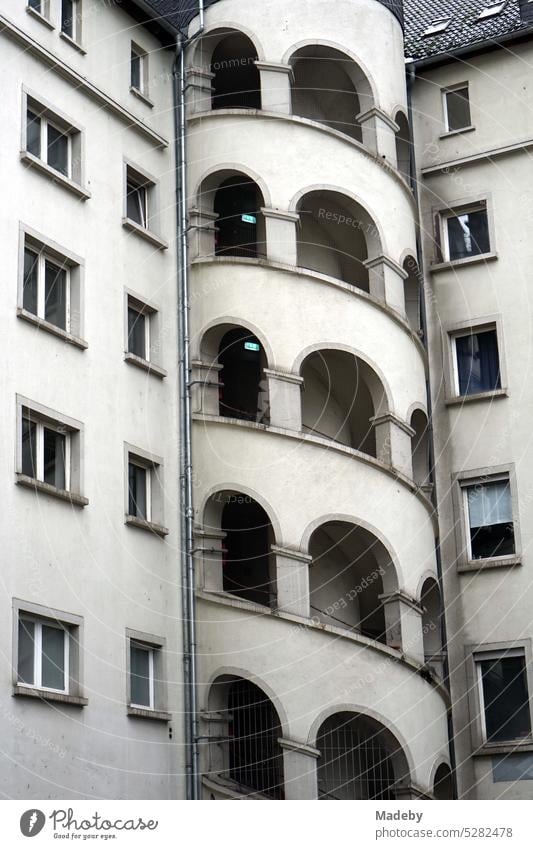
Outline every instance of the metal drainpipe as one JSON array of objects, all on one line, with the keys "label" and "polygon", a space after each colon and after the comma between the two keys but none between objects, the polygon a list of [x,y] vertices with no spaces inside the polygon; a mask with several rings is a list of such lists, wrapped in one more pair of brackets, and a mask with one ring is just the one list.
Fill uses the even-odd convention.
[{"label": "metal drainpipe", "polygon": [[[417,210],[416,231],[416,240],[420,277],[423,282],[425,278],[420,232],[420,211],[417,178],[415,150],[413,140],[412,89],[416,75],[416,69],[413,63],[407,66],[407,89],[408,119],[411,130],[410,158],[411,170],[411,184],[413,191]],[[447,630],[444,609],[444,593],[442,569],[442,561],[439,535],[437,535],[435,546],[437,573],[441,599],[441,615],[440,619],[441,637],[444,659],[444,681],[450,693],[450,675],[449,668]],[[435,457],[433,427],[433,410],[429,378],[426,382],[427,405],[428,413],[428,445],[430,480],[433,486],[432,491],[432,502],[436,512],[438,502],[435,469]],[[452,713],[448,711],[447,718],[449,747],[454,797],[458,797],[454,731]],[[428,349],[427,314],[424,292],[424,287],[420,286],[420,302],[421,324],[426,352]]]},{"label": "metal drainpipe", "polygon": [[173,93],[174,97],[177,212],[178,270],[178,305],[180,413],[180,497],[182,508],[180,515],[182,547],[182,603],[183,615],[186,776],[187,799],[198,800],[201,796],[201,774],[200,776],[197,689],[196,649],[195,576],[193,545],[193,523],[194,519],[192,457],[191,375],[190,357],[188,248],[187,229],[186,119],[185,110],[186,82],[185,65],[185,49],[204,32],[204,5],[203,0],[199,0],[199,29],[189,38],[183,33],[179,34],[176,45],[176,55],[173,68]]}]

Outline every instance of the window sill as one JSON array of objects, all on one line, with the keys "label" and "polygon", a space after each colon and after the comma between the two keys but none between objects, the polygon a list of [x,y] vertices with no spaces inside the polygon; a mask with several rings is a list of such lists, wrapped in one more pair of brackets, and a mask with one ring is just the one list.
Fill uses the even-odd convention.
[{"label": "window sill", "polygon": [[18,472],[16,478],[16,483],[21,486],[31,489],[37,492],[52,496],[60,500],[68,502],[75,506],[86,507],[90,502],[87,498],[75,493],[65,490],[59,489],[50,484],[38,480]]},{"label": "window sill", "polygon": [[461,128],[449,131],[443,132],[445,133],[440,134],[439,139],[443,139],[454,136],[473,131],[477,128],[473,125],[468,125],[468,126]]},{"label": "window sill", "polygon": [[456,260],[449,260],[442,262],[437,262],[430,265],[428,270],[432,273],[436,273],[441,271],[478,263],[484,263],[498,259],[498,254],[494,252],[490,252],[472,257],[468,257]]},{"label": "window sill", "polygon": [[29,6],[26,6],[26,12],[37,20],[39,21],[51,30],[54,30],[55,28],[54,24],[46,17],[40,13],[36,10]]},{"label": "window sill", "polygon": [[489,569],[502,568],[517,567],[522,565],[522,561],[521,556],[513,555],[503,557],[485,558],[477,560],[468,561],[458,564],[457,569],[458,573],[472,573],[485,571]]},{"label": "window sill", "polygon": [[145,239],[153,245],[161,249],[166,250],[168,247],[168,243],[162,239],[156,234],[150,230],[141,226],[141,225],[129,218],[125,217],[122,220],[123,227],[128,230],[140,236]]},{"label": "window sill", "polygon": [[88,704],[88,699],[80,696],[76,696],[37,688],[23,686],[16,684],[13,690],[13,696],[18,696],[37,698],[43,701],[50,702],[58,702],[82,707]]},{"label": "window sill", "polygon": [[462,405],[466,403],[470,403],[508,397],[508,392],[506,388],[502,388],[500,389],[477,393],[473,393],[469,395],[449,397],[445,399],[445,406],[453,406]]},{"label": "window sill", "polygon": [[62,31],[59,34],[61,39],[63,40],[76,50],[83,55],[86,55],[87,51],[83,48],[84,47],[67,34]]},{"label": "window sill", "polygon": [[163,537],[169,534],[169,529],[152,521],[144,520],[132,515],[126,514],[125,519],[125,524],[142,530],[146,530],[161,537]]},{"label": "window sill", "polygon": [[67,342],[83,350],[88,348],[88,343],[82,339],[29,312],[23,308],[17,307],[17,316],[31,324],[58,337]]},{"label": "window sill", "polygon": [[54,181],[58,185],[70,191],[82,200],[88,200],[92,194],[79,184],[61,174],[61,173],[54,169],[37,157],[27,151],[20,151],[20,158],[22,162],[35,169]]},{"label": "window sill", "polygon": [[490,743],[486,742],[481,744],[473,753],[474,756],[490,756],[498,754],[509,754],[517,752],[529,752],[533,751],[533,738],[529,737],[523,739]]},{"label": "window sill", "polygon": [[133,86],[130,86],[130,90],[131,94],[148,106],[152,109],[154,108],[154,104],[152,100],[146,96],[143,92]]},{"label": "window sill", "polygon": [[151,720],[166,722],[170,721],[172,717],[170,713],[146,708],[146,709],[131,706],[127,706],[127,715],[133,717]]},{"label": "window sill", "polygon": [[166,377],[167,373],[165,370],[149,361],[142,358],[135,354],[130,352],[125,352],[124,361],[131,365],[133,365],[157,377],[162,379]]}]

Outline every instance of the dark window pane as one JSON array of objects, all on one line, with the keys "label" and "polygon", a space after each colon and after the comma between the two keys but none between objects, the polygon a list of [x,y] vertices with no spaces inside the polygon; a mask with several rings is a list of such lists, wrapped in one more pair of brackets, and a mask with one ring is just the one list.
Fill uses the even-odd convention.
[{"label": "dark window pane", "polygon": [[45,306],[44,319],[65,330],[67,329],[67,311],[66,307],[67,291],[67,275],[65,270],[46,260],[45,267]]},{"label": "dark window pane", "polygon": [[47,130],[47,159],[48,165],[68,177],[68,151],[69,139],[67,135],[49,124]]},{"label": "dark window pane", "polygon": [[65,435],[44,427],[44,481],[60,489],[65,489],[66,484],[65,473],[65,453],[66,439]]},{"label": "dark window pane", "polygon": [[489,241],[487,213],[484,209],[476,211],[464,213],[455,217],[448,218],[448,235],[450,259],[455,260],[487,253],[490,248]]},{"label": "dark window pane", "polygon": [[143,519],[147,519],[147,469],[129,462],[128,472],[129,494],[129,502],[128,509],[129,515]]},{"label": "dark window pane", "polygon": [[30,684],[35,684],[34,674],[34,633],[35,627],[33,622],[19,618],[18,637],[18,680],[23,683]]},{"label": "dark window pane", "polygon": [[27,110],[26,148],[28,152],[38,157],[41,157],[41,119],[30,110]]},{"label": "dark window pane", "polygon": [[141,358],[146,359],[146,325],[145,327],[146,317],[133,308],[129,307],[128,310],[128,351],[135,354]]},{"label": "dark window pane", "polygon": [[511,740],[526,737],[530,734],[531,728],[526,676],[525,669],[525,661],[523,657],[505,657],[501,659],[482,661],[481,666],[487,741],[498,741]]},{"label": "dark window pane", "polygon": [[24,254],[24,269],[23,292],[23,308],[37,316],[38,306],[38,255],[31,250],[25,249]]},{"label": "dark window pane", "polygon": [[131,55],[131,86],[141,91],[142,89],[142,61],[141,56],[137,54],[133,49]]},{"label": "dark window pane", "polygon": [[28,6],[41,14],[42,14],[42,0],[28,0]]},{"label": "dark window pane", "polygon": [[22,424],[22,473],[32,478],[37,478],[36,447],[36,424],[28,419],[23,417]]},{"label": "dark window pane", "polygon": [[137,705],[151,707],[150,692],[150,650],[131,644],[130,649],[131,696],[131,703]]},{"label": "dark window pane", "polygon": [[446,97],[448,121],[448,129],[451,131],[471,126],[470,107],[469,102],[468,87],[450,92],[447,93]]},{"label": "dark window pane", "polygon": [[138,186],[129,180],[127,182],[127,217],[144,227],[147,226],[146,205],[146,191],[145,187]]},{"label": "dark window pane", "polygon": [[72,38],[74,37],[74,17],[75,11],[74,4],[74,0],[62,0],[61,23],[61,31]]},{"label": "dark window pane", "polygon": [[61,629],[44,625],[42,627],[42,674],[41,676],[42,686],[54,689],[65,690],[65,632]]},{"label": "dark window pane", "polygon": [[494,483],[469,487],[467,492],[469,517],[471,548],[473,559],[510,555],[515,553],[514,530],[510,486],[508,481],[499,481]]},{"label": "dark window pane", "polygon": [[478,333],[474,333],[456,338],[457,361],[460,395],[467,395],[479,392],[489,391],[501,388],[497,335],[495,330]]}]

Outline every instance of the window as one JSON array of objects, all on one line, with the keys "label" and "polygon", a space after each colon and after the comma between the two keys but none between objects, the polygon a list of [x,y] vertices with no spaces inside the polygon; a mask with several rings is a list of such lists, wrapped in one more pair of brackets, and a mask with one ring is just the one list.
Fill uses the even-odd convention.
[{"label": "window", "polygon": [[463,396],[494,391],[501,389],[501,380],[497,333],[496,328],[486,329],[477,329],[473,328],[468,333],[455,336],[456,394]]},{"label": "window", "polygon": [[488,5],[482,10],[477,19],[479,21],[499,15],[503,10],[506,5],[506,0],[503,2],[499,2],[493,3]]},{"label": "window", "polygon": [[24,90],[23,125],[21,159],[37,170],[54,177],[57,183],[66,187],[85,200],[90,197],[90,193],[82,186],[83,178],[83,135],[81,129],[72,122],[68,117]]},{"label": "window", "polygon": [[126,523],[138,527],[146,528],[162,536],[167,534],[169,530],[162,526],[163,512],[163,472],[161,459],[131,446],[125,445],[127,477],[126,488]]},{"label": "window", "polygon": [[452,132],[467,128],[471,126],[471,120],[468,84],[462,84],[443,91],[444,112],[446,128],[447,132]]},{"label": "window", "polygon": [[132,43],[131,48],[130,71],[130,85],[132,89],[146,95],[147,87],[147,68],[148,58],[146,53],[139,47]]},{"label": "window", "polygon": [[453,18],[449,17],[435,20],[423,33],[423,36],[428,36],[437,34],[445,31]]},{"label": "window", "polygon": [[150,318],[142,306],[138,306],[130,297],[128,300],[128,352],[131,353],[144,360],[149,360],[150,342]]},{"label": "window", "polygon": [[475,560],[512,555],[516,554],[512,501],[509,476],[486,481],[482,481],[463,486],[463,496],[465,500],[465,509],[467,517],[469,559]]},{"label": "window", "polygon": [[81,33],[81,0],[61,0],[61,32],[69,38],[75,41],[79,41]]},{"label": "window", "polygon": [[485,203],[463,210],[459,210],[449,215],[445,215],[443,219],[444,239],[444,249],[445,259],[451,261],[460,260],[482,255],[490,252],[490,245],[488,215]]},{"label": "window", "polygon": [[132,293],[126,291],[125,296],[126,323],[125,332],[125,360],[129,363],[139,367],[161,378],[166,377],[166,371],[154,362],[160,347],[159,340],[160,332],[160,318],[158,309]]},{"label": "window", "polygon": [[130,682],[131,706],[150,709],[154,709],[154,648],[132,640],[130,643]]},{"label": "window", "polygon": [[26,146],[27,152],[44,161],[52,168],[67,177],[71,175],[71,140],[69,134],[57,126],[48,119],[36,113],[31,107],[27,109],[27,125]]},{"label": "window", "polygon": [[493,743],[518,740],[531,737],[531,722],[525,657],[523,649],[510,649],[505,651],[479,652],[474,656],[478,687],[483,741]]},{"label": "window", "polygon": [[124,164],[124,207],[123,226],[139,235],[160,249],[165,249],[169,246],[157,235],[158,215],[158,186],[155,179],[129,163]]},{"label": "window", "polygon": [[69,647],[69,638],[68,631],[63,624],[47,620],[42,621],[22,613],[19,618],[18,629],[18,656],[17,679],[19,683],[27,686],[67,693],[68,689]]},{"label": "window", "polygon": [[139,181],[129,174],[127,182],[127,217],[144,228],[148,228],[148,217],[147,190],[146,186],[138,182]]},{"label": "window", "polygon": [[28,0],[28,7],[32,9],[40,14],[44,14],[43,4],[44,6],[44,0]]},{"label": "window", "polygon": [[141,465],[138,460],[130,459],[128,466],[128,490],[129,494],[128,511],[129,515],[139,518],[143,520],[150,521],[151,513],[151,469],[145,465]]},{"label": "window", "polygon": [[160,637],[130,629],[126,629],[127,651],[127,696],[128,714],[158,720],[168,720],[172,717],[166,711],[166,702],[167,698],[164,666],[165,639]]}]

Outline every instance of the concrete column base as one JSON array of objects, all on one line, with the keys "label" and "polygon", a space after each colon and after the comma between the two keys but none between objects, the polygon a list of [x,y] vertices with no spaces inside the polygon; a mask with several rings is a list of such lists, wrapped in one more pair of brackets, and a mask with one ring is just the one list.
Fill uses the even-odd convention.
[{"label": "concrete column base", "polygon": [[295,374],[276,371],[269,369],[264,369],[264,373],[268,381],[268,389],[270,412],[270,424],[275,427],[284,428],[300,432],[302,428],[301,407],[301,393],[304,379]]},{"label": "concrete column base", "polygon": [[186,114],[187,118],[192,117],[194,114],[211,110],[212,106],[212,81],[215,75],[212,73],[196,67],[190,67],[186,69],[187,86],[186,105]]},{"label": "concrete column base", "polygon": [[259,69],[261,86],[261,102],[262,110],[287,114],[291,114],[292,106],[291,84],[294,78],[292,66],[287,64],[262,62],[257,60],[254,65]]},{"label": "concrete column base", "polygon": [[382,462],[393,467],[412,480],[413,474],[412,451],[412,438],[416,433],[406,422],[390,413],[379,416],[375,416],[370,421],[375,430],[376,442],[376,457]]},{"label": "concrete column base", "polygon": [[264,218],[266,234],[266,247],[267,259],[293,266],[297,265],[297,225],[300,219],[297,214],[262,207],[261,212]]},{"label": "concrete column base", "polygon": [[280,547],[273,545],[271,549],[276,559],[277,608],[281,611],[309,618],[310,614],[309,585],[309,567],[312,560],[311,556],[305,554],[294,549]]},{"label": "concrete column base", "polygon": [[394,593],[380,595],[379,598],[384,606],[387,638],[387,645],[400,651],[404,654],[422,665],[425,661],[424,655],[422,617],[422,609],[416,601],[405,593],[399,591]]},{"label": "concrete column base", "polygon": [[192,363],[192,384],[191,388],[192,402],[192,408],[194,413],[202,413],[212,415],[219,415],[220,372],[223,367],[217,363],[206,363],[195,359]]},{"label": "concrete column base", "polygon": [[189,251],[189,258],[192,260],[202,257],[214,256],[215,252],[215,240],[216,228],[215,223],[218,218],[217,214],[196,208],[189,209],[188,221],[189,233],[188,239]]},{"label": "concrete column base", "polygon": [[380,157],[388,162],[394,168],[398,167],[396,147],[396,133],[401,129],[386,113],[375,107],[357,114],[356,119],[360,124],[362,129],[363,143]]},{"label": "concrete column base", "polygon": [[317,774],[316,762],[320,755],[320,751],[303,743],[287,739],[280,739],[279,743],[283,751],[284,763],[285,800],[306,800],[318,798]]},{"label": "concrete column base", "polygon": [[372,295],[385,303],[406,318],[404,282],[408,275],[404,269],[388,257],[382,255],[365,261],[364,265],[369,271],[369,290]]}]

